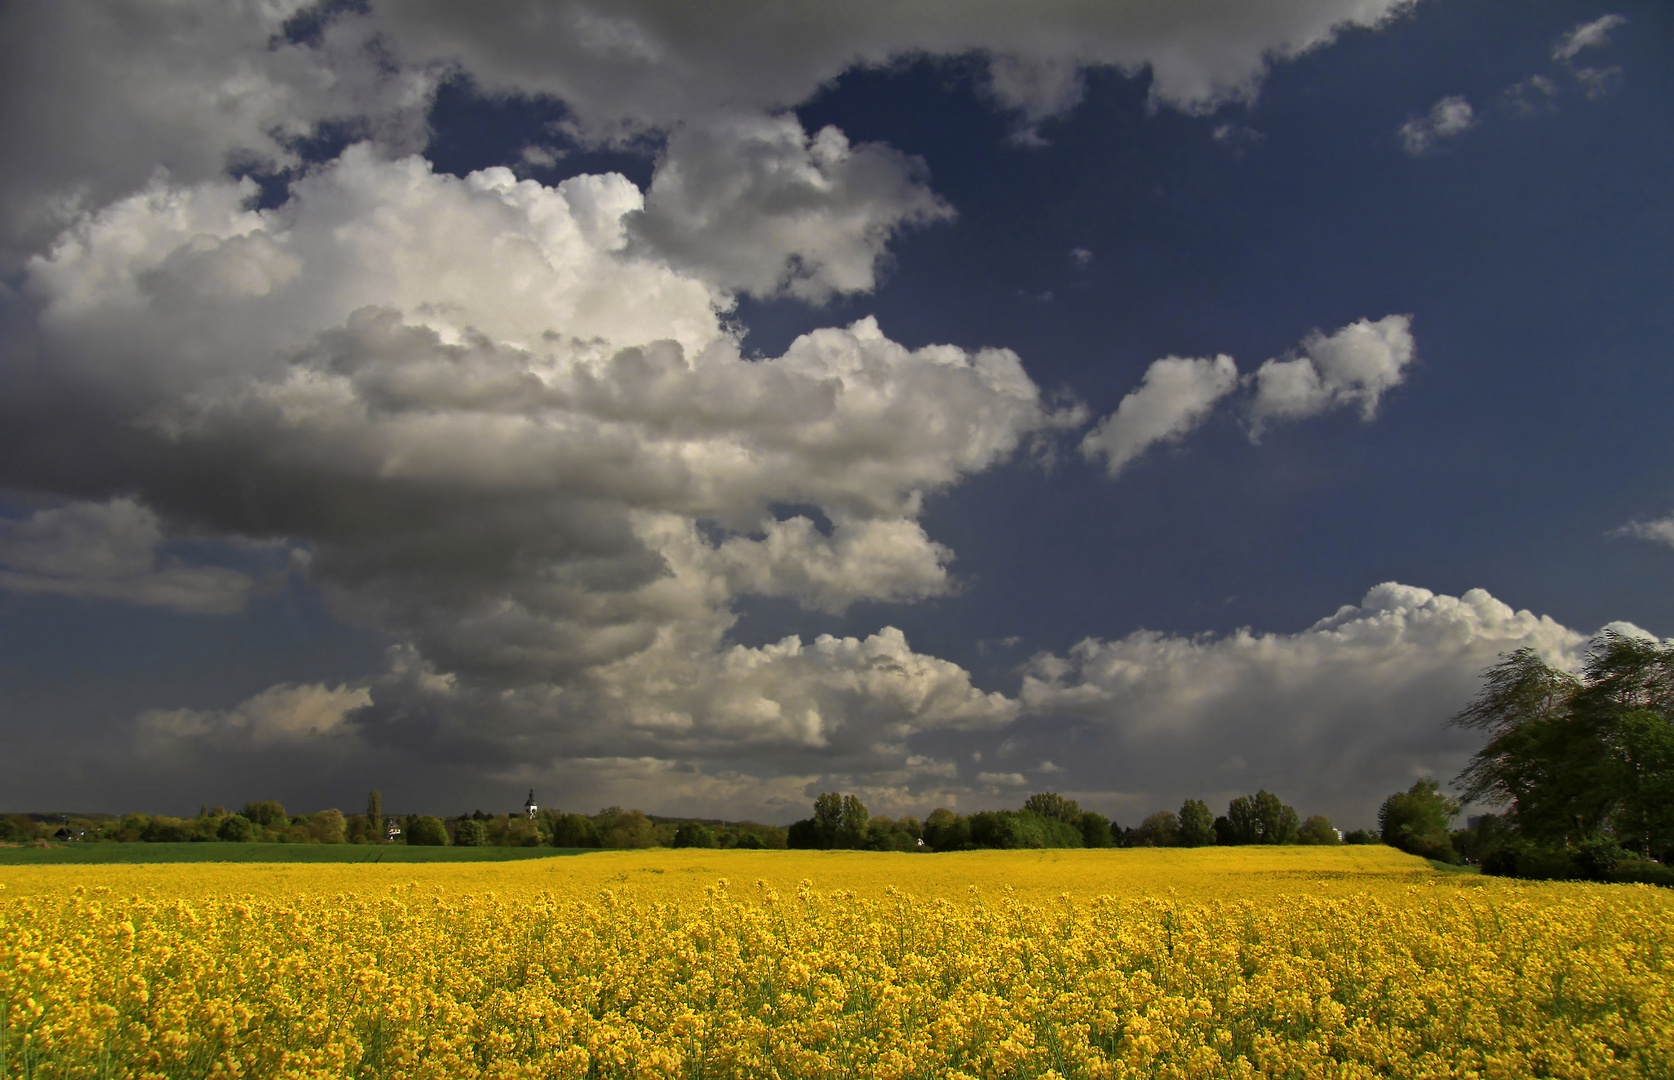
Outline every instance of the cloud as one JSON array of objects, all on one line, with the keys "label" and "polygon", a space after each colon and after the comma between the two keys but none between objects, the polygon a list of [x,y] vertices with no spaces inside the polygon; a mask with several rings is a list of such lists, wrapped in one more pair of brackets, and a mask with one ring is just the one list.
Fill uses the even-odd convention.
[{"label": "cloud", "polygon": [[411,753],[425,761],[467,761],[482,769],[503,770],[520,765],[546,771],[578,758],[611,756],[675,760],[700,771],[722,770],[766,778],[783,775],[846,775],[874,782],[909,768],[911,738],[929,732],[982,732],[1015,720],[1018,704],[1004,695],[977,689],[959,665],[912,651],[902,632],[889,626],[868,637],[819,636],[809,643],[794,635],[764,646],[722,645],[675,623],[645,648],[581,672],[559,684],[528,681],[503,689],[441,673],[413,649],[399,648],[371,686],[373,705],[359,716],[368,745]]},{"label": "cloud", "polygon": [[1014,144],[1026,146],[1044,146],[1048,143],[1039,133],[1039,125],[1044,120],[1066,114],[1082,101],[1085,89],[1080,64],[1074,56],[1025,57],[1000,53],[989,60],[988,90],[1000,108],[1017,114],[1019,122],[1010,137]]},{"label": "cloud", "polygon": [[[1450,780],[1477,746],[1476,736],[1446,728],[1444,723],[1476,694],[1480,672],[1509,650],[1530,646],[1555,665],[1572,669],[1582,662],[1587,637],[1544,616],[1515,610],[1478,588],[1456,597],[1387,582],[1368,591],[1363,599],[1297,633],[1257,633],[1247,629],[1224,636],[1185,637],[1142,631],[1115,640],[1085,639],[1063,656],[1042,653],[1028,663],[1020,695],[1027,717],[1065,719],[1085,728],[1070,775],[1059,779],[1060,788],[1116,789],[1134,814],[1176,805],[1187,796],[1220,800],[1264,785],[1307,812],[1324,812],[1362,826],[1384,794],[1407,787],[1420,774]],[[1205,760],[1237,761],[1224,779],[1206,775]],[[1080,762],[1098,762],[1096,773]]]},{"label": "cloud", "polygon": [[393,66],[379,59],[376,32],[364,19],[335,20],[314,44],[291,44],[282,36],[286,21],[308,5],[302,0],[231,0],[202,8],[191,5],[138,5],[112,0],[85,3],[7,5],[0,12],[0,144],[7,147],[7,166],[0,178],[0,269],[6,270],[77,216],[142,187],[160,165],[184,183],[220,177],[230,164],[272,171],[299,165],[298,144],[331,121],[408,150],[420,147],[435,76],[421,65]]},{"label": "cloud", "polygon": [[1608,45],[1613,30],[1629,22],[1626,18],[1618,14],[1606,14],[1598,19],[1577,25],[1560,37],[1553,47],[1552,58],[1558,61],[1570,61],[1584,50]]},{"label": "cloud", "polygon": [[1417,156],[1430,152],[1440,141],[1457,137],[1472,127],[1475,122],[1475,112],[1466,97],[1456,95],[1442,98],[1435,103],[1426,118],[1409,120],[1400,130],[1403,146],[1407,153]]},{"label": "cloud", "polygon": [[1268,360],[1253,374],[1240,378],[1233,358],[1224,354],[1211,358],[1166,357],[1150,364],[1139,388],[1124,397],[1116,411],[1100,420],[1079,444],[1082,455],[1089,460],[1102,459],[1111,478],[1156,443],[1180,440],[1209,417],[1218,404],[1243,387],[1255,386],[1242,407],[1250,418],[1249,435],[1257,443],[1269,423],[1298,420],[1358,403],[1363,421],[1373,420],[1381,395],[1402,382],[1415,350],[1410,315],[1390,315],[1376,321],[1361,319],[1328,335],[1316,330],[1303,339],[1299,355]]},{"label": "cloud", "polygon": [[829,126],[810,137],[793,116],[734,115],[685,124],[671,135],[646,194],[644,210],[631,215],[626,225],[637,241],[672,266],[689,271],[720,288],[768,297],[781,292],[820,303],[833,293],[871,292],[890,237],[900,228],[949,219],[953,211],[924,185],[924,163],[878,144],[852,147],[840,130]]},{"label": "cloud", "polygon": [[1109,476],[1115,478],[1125,466],[1159,441],[1177,441],[1205,420],[1220,400],[1237,388],[1240,379],[1233,358],[1223,354],[1212,358],[1189,359],[1169,356],[1151,363],[1139,388],[1124,396],[1116,411],[1103,419],[1087,434],[1080,445],[1081,455],[1090,460],[1103,458]]},{"label": "cloud", "polygon": [[1303,340],[1299,357],[1266,360],[1254,375],[1256,394],[1250,406],[1252,441],[1259,438],[1266,424],[1315,416],[1333,409],[1358,405],[1363,421],[1374,419],[1381,396],[1404,380],[1407,368],[1416,353],[1410,315],[1390,315],[1376,321],[1361,319],[1327,336],[1316,330]]},{"label": "cloud", "polygon": [[[248,209],[249,182],[174,183],[165,178],[81,221],[29,265],[24,284],[36,325],[0,353],[0,377],[18,392],[0,395],[0,484],[135,492],[161,519],[212,536],[286,540],[310,551],[306,572],[339,618],[392,634],[405,649],[365,684],[373,703],[356,717],[357,747],[497,770],[585,757],[676,759],[765,776],[851,767],[856,776],[899,772],[910,733],[1004,723],[1016,705],[975,688],[959,666],[913,652],[898,631],[742,649],[727,640],[739,597],[766,594],[835,613],[860,600],[900,602],[948,593],[950,552],[919,524],[924,497],[1012,458],[1032,440],[1079,422],[1078,411],[1052,409],[1009,349],[904,348],[868,319],[800,336],[780,356],[746,359],[723,319],[732,297],[640,244],[629,231],[645,200],[622,176],[579,176],[551,188],[496,168],[457,178],[361,144],[298,180],[282,207]],[[833,527],[827,536],[805,514],[779,521],[775,506],[814,506]],[[228,726],[172,712],[174,729]]]},{"label": "cloud", "polygon": [[363,687],[282,684],[273,686],[227,710],[146,710],[136,718],[139,748],[150,753],[167,752],[185,744],[254,752],[277,745],[314,745],[353,736],[355,729],[351,714],[371,704],[370,693]]},{"label": "cloud", "polygon": [[805,608],[839,614],[858,599],[912,601],[948,593],[952,584],[945,565],[953,551],[931,540],[917,522],[905,519],[864,521],[838,525],[829,537],[820,534],[812,520],[800,514],[785,521],[764,521],[761,539],[739,535],[723,541],[715,553],[731,586],[741,594],[796,597]]},{"label": "cloud", "polygon": [[397,54],[417,63],[455,63],[489,92],[553,95],[570,107],[575,130],[589,139],[620,137],[726,111],[776,112],[799,104],[850,68],[885,65],[902,57],[981,55],[987,59],[989,91],[1000,106],[1018,113],[1025,142],[1037,124],[1080,101],[1080,69],[1109,66],[1130,74],[1150,71],[1153,103],[1205,113],[1225,101],[1252,99],[1269,64],[1329,44],[1343,28],[1381,26],[1412,6],[1407,0],[1332,0],[1326,3],[1279,2],[1259,5],[1223,0],[1193,6],[1112,4],[1091,6],[1067,0],[1051,0],[1024,8],[995,0],[974,3],[930,2],[904,7],[875,0],[838,6],[798,3],[775,6],[771,18],[717,19],[703,10],[646,2],[613,3],[607,13],[586,4],[525,1],[484,20],[443,1],[380,5],[374,16]]},{"label": "cloud", "polygon": [[1266,137],[1259,131],[1247,126],[1223,122],[1213,127],[1211,135],[1217,142],[1227,147],[1237,156],[1241,156],[1247,151],[1263,141]]},{"label": "cloud", "polygon": [[1611,535],[1618,537],[1629,537],[1674,547],[1674,514],[1667,517],[1646,522],[1633,521],[1613,531]]},{"label": "cloud", "polygon": [[1531,114],[1550,108],[1559,91],[1557,83],[1547,76],[1535,74],[1507,88],[1503,93],[1504,100],[1516,111],[1525,114]]},{"label": "cloud", "polygon": [[255,585],[252,577],[224,567],[183,565],[172,559],[160,567],[158,549],[165,537],[155,513],[130,499],[118,498],[105,503],[75,503],[36,512],[26,520],[0,522],[0,589],[30,594],[51,594],[148,606],[165,607],[189,614],[230,614],[243,610]]}]

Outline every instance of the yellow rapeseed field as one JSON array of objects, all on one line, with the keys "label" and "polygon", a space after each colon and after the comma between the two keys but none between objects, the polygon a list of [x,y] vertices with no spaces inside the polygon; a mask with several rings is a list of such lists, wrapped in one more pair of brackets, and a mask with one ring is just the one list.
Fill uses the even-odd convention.
[{"label": "yellow rapeseed field", "polygon": [[1539,885],[1442,873],[1386,848],[992,852],[945,855],[657,850],[498,864],[0,867],[0,1077],[798,1077],[1674,1077],[1674,893],[1643,886]]}]

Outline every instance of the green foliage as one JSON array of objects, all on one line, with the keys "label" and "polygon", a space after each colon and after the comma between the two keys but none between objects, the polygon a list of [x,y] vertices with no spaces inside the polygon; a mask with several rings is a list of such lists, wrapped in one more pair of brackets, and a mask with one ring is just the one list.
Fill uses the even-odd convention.
[{"label": "green foliage", "polygon": [[254,824],[262,828],[281,828],[289,825],[289,819],[282,804],[273,800],[257,802],[247,802],[243,808],[242,815]]},{"label": "green foliage", "polygon": [[216,835],[222,841],[240,843],[252,840],[256,831],[254,824],[247,818],[239,814],[235,814],[223,818],[218,825]]},{"label": "green foliage", "polygon": [[1057,817],[1045,817],[1027,810],[1014,811],[980,812],[969,817],[971,843],[979,847],[1007,849],[1026,849],[1082,847],[1082,840],[1078,821],[1075,826]]},{"label": "green foliage", "polygon": [[0,841],[11,843],[27,843],[37,838],[36,823],[24,814],[11,814],[0,820]]},{"label": "green foliage", "polygon": [[1322,815],[1314,815],[1304,821],[1298,830],[1298,843],[1306,845],[1336,845],[1341,843],[1336,831],[1329,819]]},{"label": "green foliage", "polygon": [[870,839],[869,812],[857,796],[831,792],[821,794],[815,799],[813,817],[790,826],[788,839],[790,847],[828,849],[834,848],[855,849],[867,847]]},{"label": "green foliage", "polygon": [[372,789],[369,794],[365,817],[366,825],[366,832],[373,842],[380,843],[385,842],[385,826],[381,808],[381,792],[377,789]]},{"label": "green foliage", "polygon": [[345,843],[346,820],[340,810],[332,808],[310,815],[304,827],[309,840],[320,843]]},{"label": "green foliage", "polygon": [[188,842],[194,839],[193,831],[187,822],[177,818],[162,816],[151,817],[141,832],[140,839],[148,843],[167,842]]},{"label": "green foliage", "polygon": [[1481,864],[1490,854],[1515,837],[1514,826],[1507,817],[1500,815],[1480,815],[1469,828],[1453,830],[1450,837],[1453,847],[1467,862]]},{"label": "green foliage", "polygon": [[[1240,797],[1231,801],[1226,818],[1228,824],[1220,842],[1232,844],[1289,844],[1298,842],[1299,818],[1296,811],[1273,794],[1261,788],[1255,795]],[[1222,832],[1217,821],[1217,833]]]},{"label": "green foliage", "polygon": [[1076,802],[1057,793],[1048,791],[1031,795],[1024,803],[1023,810],[1046,818],[1052,818],[1079,827],[1082,814],[1081,809]]},{"label": "green foliage", "polygon": [[970,826],[967,819],[945,808],[937,808],[926,818],[923,829],[923,836],[926,846],[937,852],[964,850],[972,844]]},{"label": "green foliage", "polygon": [[1083,846],[1089,848],[1109,848],[1115,844],[1111,822],[1101,814],[1090,810],[1082,811],[1078,824]]},{"label": "green foliage", "polygon": [[625,810],[620,807],[608,807],[593,818],[601,847],[612,849],[637,849],[648,848],[656,845],[655,826],[645,814],[638,810]]},{"label": "green foliage", "polygon": [[856,795],[844,795],[842,801],[842,814],[841,823],[836,836],[836,847],[853,849],[865,847],[868,832],[869,811]]},{"label": "green foliage", "polygon": [[557,814],[551,820],[551,843],[553,847],[576,848],[596,848],[601,846],[597,827],[591,819],[579,813]]},{"label": "green foliage", "polygon": [[821,794],[815,798],[813,809],[813,819],[816,841],[813,846],[828,849],[835,846],[838,834],[843,824],[843,799],[840,793],[831,792]]},{"label": "green foliage", "polygon": [[1458,778],[1466,800],[1507,806],[1507,815],[1521,837],[1538,846],[1568,850],[1605,834],[1645,856],[1674,855],[1674,645],[1607,631],[1594,640],[1580,677],[1552,669],[1531,649],[1519,649],[1484,672],[1482,691],[1452,720],[1455,725],[1484,732],[1489,739]]},{"label": "green foliage", "polygon": [[1180,846],[1193,847],[1216,845],[1217,841],[1213,815],[1203,800],[1189,799],[1183,803],[1178,815],[1179,833]]},{"label": "green foliage", "polygon": [[488,838],[486,825],[481,821],[466,818],[455,824],[453,844],[464,847],[478,847],[486,845]]},{"label": "green foliage", "polygon": [[1435,780],[1426,778],[1416,781],[1407,792],[1391,794],[1379,809],[1379,834],[1384,843],[1414,855],[1445,862],[1455,863],[1461,860],[1451,843],[1450,822],[1459,812],[1459,804],[1441,793]]},{"label": "green foliage", "polygon": [[1375,833],[1363,829],[1357,829],[1345,834],[1344,843],[1354,845],[1369,845],[1381,842]]},{"label": "green foliage", "polygon": [[406,842],[409,846],[443,846],[448,844],[448,836],[444,823],[438,818],[428,815],[420,815],[409,819],[403,831]]},{"label": "green foliage", "polygon": [[1152,814],[1146,817],[1138,828],[1135,839],[1135,846],[1144,847],[1170,847],[1179,846],[1180,838],[1180,824],[1177,815],[1172,811],[1164,810]]},{"label": "green foliage", "polygon": [[695,822],[685,822],[676,827],[673,839],[673,848],[713,848],[718,846],[714,832],[705,825]]}]

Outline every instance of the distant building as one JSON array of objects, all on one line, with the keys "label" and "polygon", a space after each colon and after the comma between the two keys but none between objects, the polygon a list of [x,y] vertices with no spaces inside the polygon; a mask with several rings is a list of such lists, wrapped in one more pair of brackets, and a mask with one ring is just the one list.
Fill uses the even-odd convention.
[{"label": "distant building", "polygon": [[393,842],[401,836],[402,830],[396,820],[392,819],[386,819],[386,841]]},{"label": "distant building", "polygon": [[524,808],[527,820],[535,820],[538,808],[535,799],[533,789],[530,789]]}]

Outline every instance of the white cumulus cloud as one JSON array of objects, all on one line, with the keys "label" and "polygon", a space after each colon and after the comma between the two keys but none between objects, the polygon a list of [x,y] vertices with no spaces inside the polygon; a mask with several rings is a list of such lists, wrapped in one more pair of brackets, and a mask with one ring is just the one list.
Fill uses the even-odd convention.
[{"label": "white cumulus cloud", "polygon": [[1390,315],[1375,321],[1363,318],[1328,335],[1316,330],[1304,339],[1298,356],[1266,360],[1254,375],[1256,394],[1250,405],[1251,438],[1258,438],[1267,424],[1315,416],[1337,408],[1358,406],[1363,420],[1374,419],[1382,395],[1402,382],[1416,353],[1410,315]]},{"label": "white cumulus cloud", "polygon": [[1123,468],[1157,442],[1178,440],[1205,420],[1220,400],[1237,388],[1239,380],[1234,360],[1224,354],[1211,358],[1190,359],[1170,356],[1153,362],[1147,370],[1140,387],[1124,397],[1116,411],[1103,419],[1087,434],[1080,445],[1081,454],[1090,460],[1102,458],[1108,473],[1113,479]]},{"label": "white cumulus cloud", "polygon": [[502,7],[498,18],[486,19],[443,0],[378,5],[373,16],[399,55],[418,63],[441,61],[457,64],[485,88],[495,92],[554,95],[569,105],[577,131],[595,139],[622,136],[728,110],[773,112],[794,106],[852,67],[880,66],[902,57],[979,54],[987,59],[990,92],[1001,106],[1018,113],[1025,142],[1039,121],[1073,107],[1081,98],[1080,70],[1094,66],[1151,74],[1151,96],[1156,103],[1203,113],[1226,101],[1252,98],[1269,64],[1329,44],[1343,28],[1381,26],[1411,6],[1410,0],[1263,0],[1214,0],[1194,5],[1116,3],[1091,5],[1072,0],[1046,0],[1023,7],[1000,0],[932,0],[907,6],[874,0],[837,5],[797,2],[742,9],[738,18],[719,18],[700,8],[627,0],[603,10],[581,1],[522,0]]},{"label": "white cumulus cloud", "polygon": [[[1002,721],[1015,706],[976,689],[959,666],[914,653],[896,631],[739,651],[727,639],[739,597],[766,594],[835,613],[860,600],[904,602],[947,593],[949,552],[919,522],[924,497],[1010,458],[1032,438],[1080,421],[1076,411],[1053,411],[1011,350],[900,346],[870,318],[800,336],[781,356],[747,360],[723,320],[731,295],[634,239],[645,197],[620,175],[578,176],[551,188],[495,168],[456,178],[362,144],[308,173],[275,210],[248,209],[248,183],[156,179],[143,191],[82,219],[28,266],[24,287],[40,315],[33,335],[0,362],[21,392],[0,398],[7,438],[36,452],[4,456],[0,480],[38,485],[29,469],[70,470],[112,490],[136,492],[164,520],[190,521],[212,535],[293,541],[311,551],[306,571],[339,616],[409,642],[403,661],[369,680],[363,737],[456,760],[682,755],[738,769],[744,745],[758,774],[785,753],[812,749],[879,770],[905,759],[907,731]],[[806,516],[776,519],[782,505],[813,505],[834,527],[826,536]],[[67,425],[90,433],[77,443],[51,437]]]},{"label": "white cumulus cloud", "polygon": [[1439,99],[1425,117],[1408,121],[1399,129],[1403,146],[1408,154],[1421,155],[1433,150],[1440,141],[1457,137],[1472,127],[1475,122],[1475,111],[1466,97],[1455,95]]},{"label": "white cumulus cloud", "polygon": [[[1420,774],[1451,780],[1478,744],[1473,735],[1445,728],[1445,722],[1477,693],[1480,673],[1503,653],[1529,646],[1560,668],[1578,667],[1588,637],[1547,617],[1513,609],[1479,588],[1456,597],[1387,582],[1370,590],[1363,599],[1297,633],[1258,633],[1247,629],[1223,636],[1187,637],[1140,631],[1115,640],[1085,639],[1064,655],[1040,654],[1028,666],[1020,697],[1028,715],[1076,717],[1102,731],[1100,750],[1083,753],[1105,764],[1105,785],[1140,793],[1134,806],[1169,807],[1188,796],[1221,800],[1261,784],[1301,808],[1368,815],[1386,793],[1407,787]],[[1218,782],[1205,776],[1203,762],[1217,757],[1238,761]],[[1091,778],[1080,767],[1064,786],[1084,787]]]},{"label": "white cumulus cloud", "polygon": [[953,213],[923,182],[923,163],[879,144],[855,147],[833,126],[808,136],[793,116],[732,115],[684,125],[671,135],[645,197],[645,208],[628,220],[633,235],[657,256],[718,286],[765,297],[784,292],[817,303],[836,293],[870,292],[891,236],[900,228],[948,219]]}]

